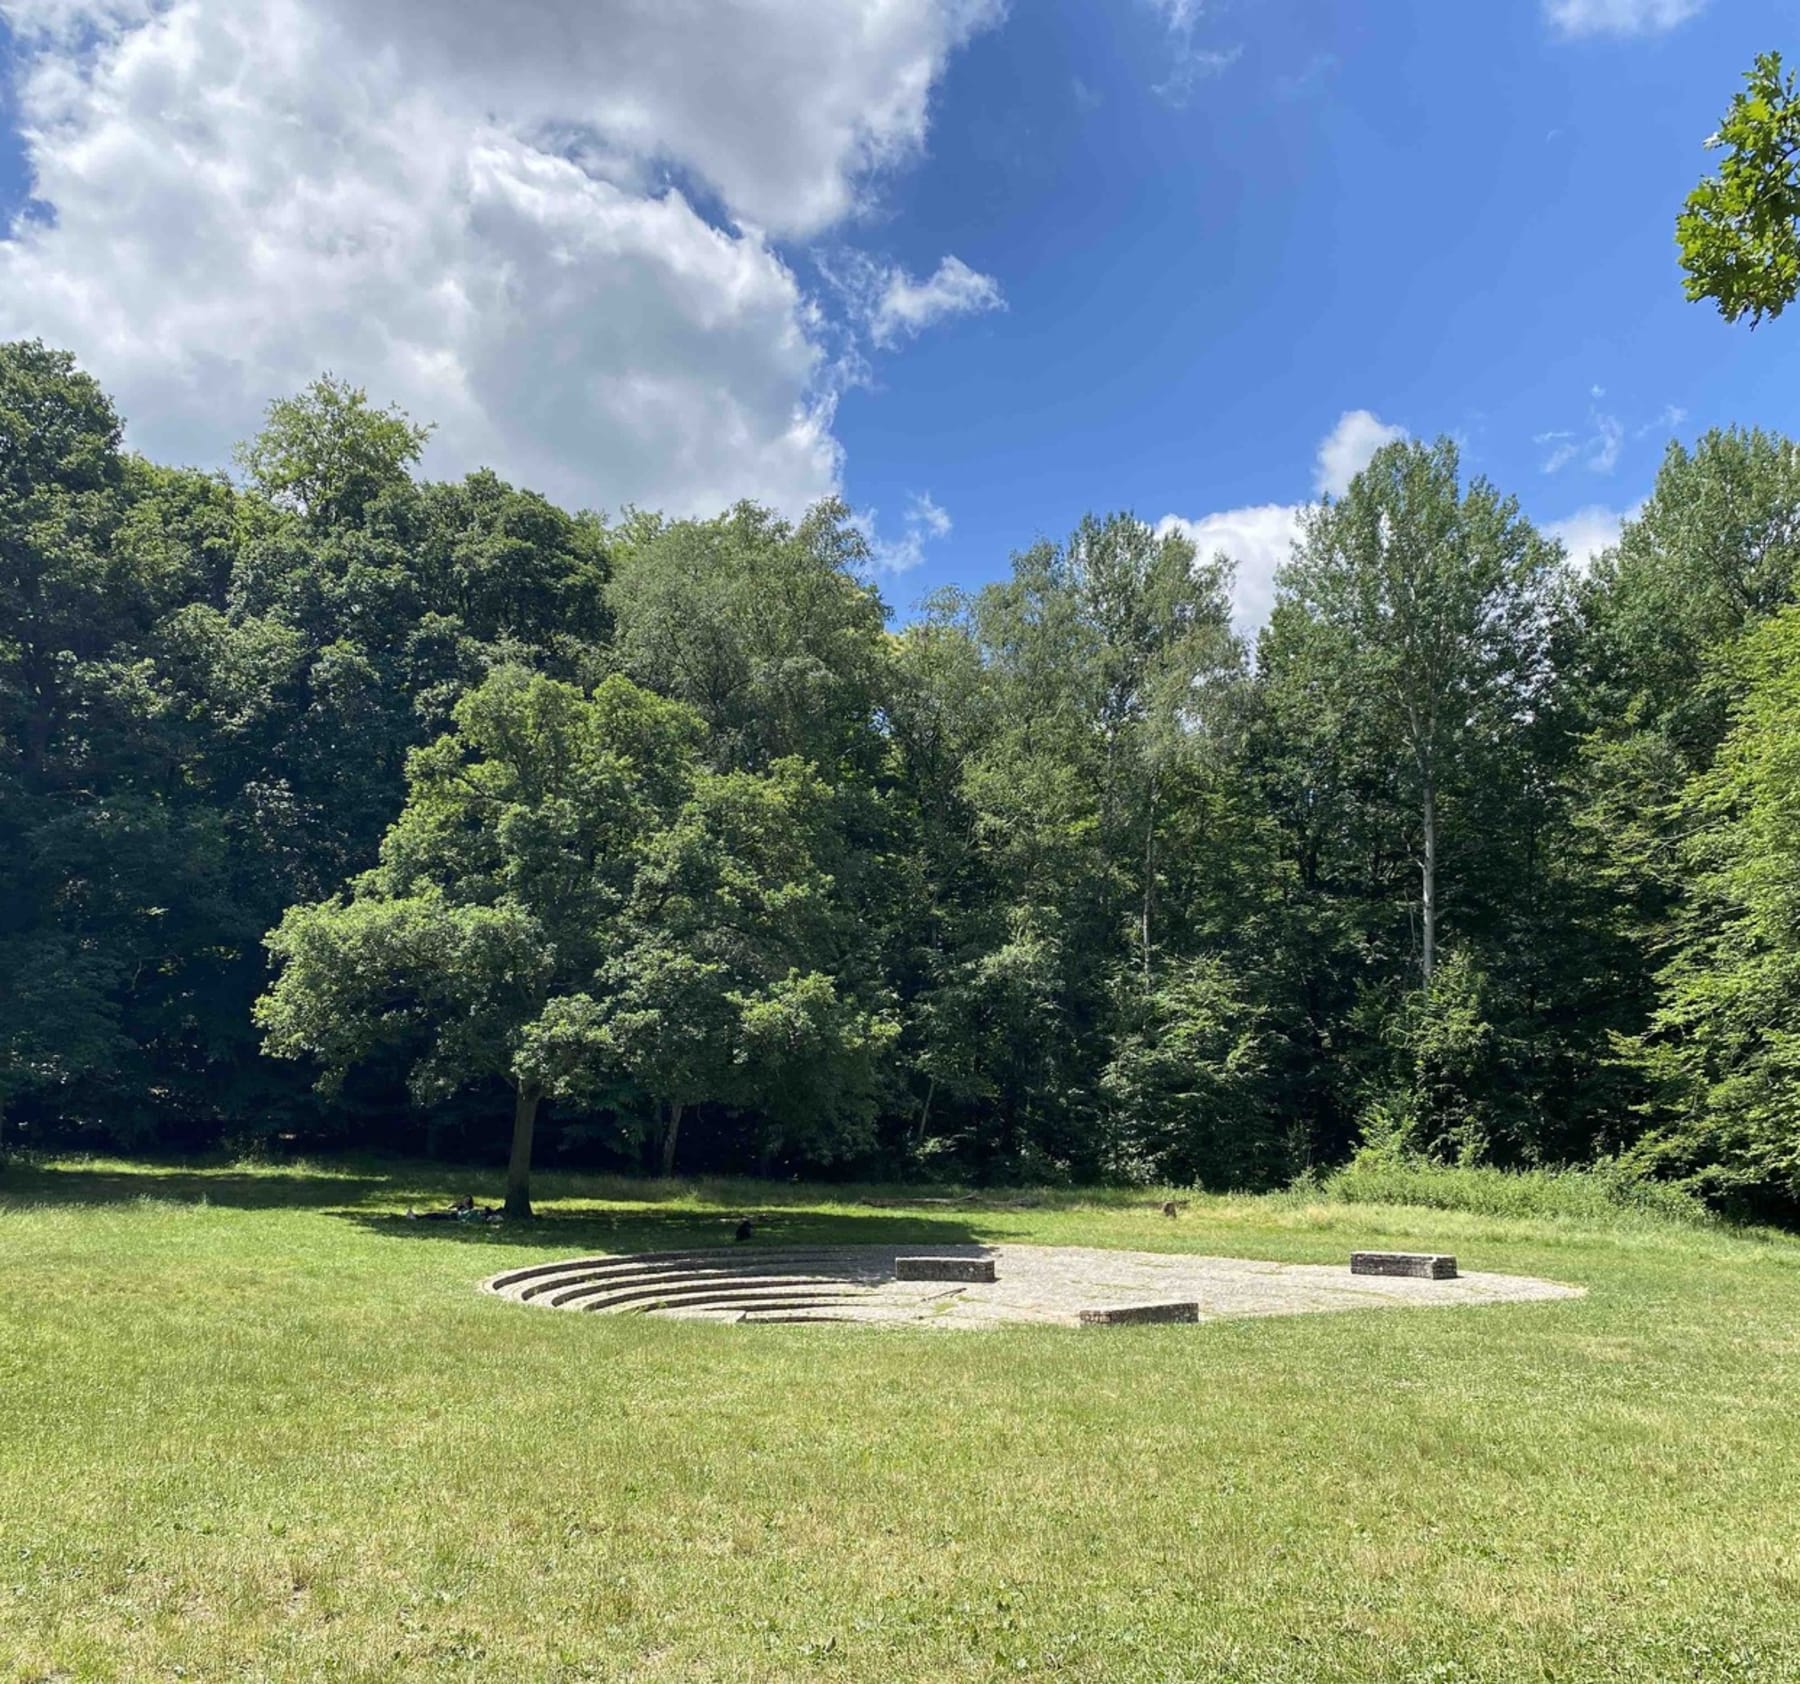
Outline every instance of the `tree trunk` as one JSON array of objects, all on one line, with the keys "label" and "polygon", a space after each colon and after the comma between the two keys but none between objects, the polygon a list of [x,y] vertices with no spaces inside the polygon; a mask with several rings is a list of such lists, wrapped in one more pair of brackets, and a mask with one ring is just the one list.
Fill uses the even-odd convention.
[{"label": "tree trunk", "polygon": [[661,1174],[665,1180],[673,1176],[679,1132],[685,1105],[680,1101],[669,1101],[662,1150]]},{"label": "tree trunk", "polygon": [[1152,912],[1154,881],[1154,840],[1158,789],[1152,780],[1146,827],[1141,915],[1141,939],[1143,982],[1146,995],[1150,991],[1152,980],[1151,941]]},{"label": "tree trunk", "polygon": [[533,1214],[530,1202],[530,1172],[535,1121],[542,1091],[530,1084],[521,1084],[517,1090],[504,1212],[509,1217],[529,1219]]},{"label": "tree trunk", "polygon": [[1435,964],[1437,899],[1437,825],[1434,780],[1427,778],[1424,785],[1423,798],[1423,853],[1421,862],[1422,884],[1421,908],[1422,972],[1424,985],[1428,988],[1432,980]]},{"label": "tree trunk", "polygon": [[915,1148],[922,1144],[924,1139],[935,1091],[936,1077],[934,1075],[928,1078],[927,1092],[922,1105],[915,1130],[914,1141]]}]

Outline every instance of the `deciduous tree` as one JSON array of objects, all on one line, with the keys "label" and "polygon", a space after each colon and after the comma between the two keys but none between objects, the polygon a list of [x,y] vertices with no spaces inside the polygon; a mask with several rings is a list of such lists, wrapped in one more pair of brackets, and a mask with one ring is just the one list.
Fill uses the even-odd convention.
[{"label": "deciduous tree", "polygon": [[504,667],[456,705],[452,732],[410,758],[407,806],[383,842],[381,863],[337,897],[291,909],[268,940],[280,974],[256,1008],[272,1053],[316,1058],[333,1079],[382,1046],[399,1047],[411,1060],[415,1090],[426,1099],[497,1078],[515,1091],[513,1137],[506,1201],[509,1214],[530,1215],[529,1180],[534,1124],[542,1099],[586,1090],[601,1052],[592,1005],[596,979],[618,946],[617,928],[650,840],[670,823],[690,789],[701,729],[691,712],[614,676],[589,699],[567,684]]},{"label": "deciduous tree", "polygon": [[1701,181],[1688,198],[1676,228],[1689,300],[1713,299],[1728,322],[1749,315],[1752,325],[1780,315],[1800,289],[1800,83],[1792,71],[1784,72],[1779,52],[1759,55],[1708,146],[1725,150],[1718,174]]}]

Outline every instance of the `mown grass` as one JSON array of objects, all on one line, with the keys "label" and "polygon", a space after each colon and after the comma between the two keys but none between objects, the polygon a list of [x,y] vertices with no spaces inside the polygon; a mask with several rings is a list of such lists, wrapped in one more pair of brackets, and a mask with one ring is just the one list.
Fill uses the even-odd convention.
[{"label": "mown grass", "polygon": [[[642,1185],[546,1177],[542,1223],[488,1232],[408,1225],[393,1213],[461,1190],[462,1180],[408,1164],[179,1171],[71,1161],[0,1171],[0,1679],[937,1680],[1786,1680],[1800,1675],[1800,1242],[1634,1212],[1608,1220],[1345,1202],[1322,1194],[1197,1200],[1172,1224],[1143,1193],[897,1205],[898,1191]],[[1126,1246],[1337,1262],[1355,1245],[1454,1249],[1467,1267],[1536,1273],[1586,1286],[1577,1301],[1081,1332],[1022,1328],[981,1335],[815,1327],[741,1328],[535,1312],[477,1295],[473,1283],[506,1263],[582,1250],[723,1241],[743,1209],[764,1210],[772,1241],[976,1238]]]}]

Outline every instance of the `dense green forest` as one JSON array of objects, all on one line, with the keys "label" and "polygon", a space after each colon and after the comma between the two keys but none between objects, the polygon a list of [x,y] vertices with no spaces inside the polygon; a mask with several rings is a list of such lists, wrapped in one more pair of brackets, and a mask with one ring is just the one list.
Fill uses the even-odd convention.
[{"label": "dense green forest", "polygon": [[107,395],[62,352],[18,343],[0,350],[0,1102],[8,1142],[137,1150],[403,1148],[491,1159],[546,1163],[1269,1186],[1369,1147],[1462,1163],[1583,1164],[1688,1179],[1719,1201],[1781,1214],[1800,1193],[1800,448],[1761,431],[1719,431],[1669,449],[1652,497],[1585,575],[1444,442],[1388,445],[1340,498],[1313,508],[1254,649],[1232,633],[1229,564],[1121,514],[1021,548],[1000,583],[936,597],[896,629],[847,508],[824,503],[796,524],[749,504],[707,521],[569,513],[484,471],[452,485],[415,478],[424,431],[329,378],[272,408],[235,481],[130,455]]}]

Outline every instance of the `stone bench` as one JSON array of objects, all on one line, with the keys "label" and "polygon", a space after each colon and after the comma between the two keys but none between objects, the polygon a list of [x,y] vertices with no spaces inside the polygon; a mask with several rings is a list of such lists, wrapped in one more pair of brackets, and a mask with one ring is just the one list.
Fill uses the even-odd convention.
[{"label": "stone bench", "polygon": [[895,1279],[902,1281],[937,1281],[991,1283],[996,1280],[995,1262],[991,1257],[917,1256],[900,1256],[895,1259]]},{"label": "stone bench", "polygon": [[1456,1258],[1452,1255],[1390,1252],[1352,1252],[1350,1263],[1351,1274],[1394,1276],[1442,1280],[1458,1278]]},{"label": "stone bench", "polygon": [[1198,1301],[1176,1301],[1159,1303],[1146,1303],[1080,1310],[1078,1317],[1080,1326],[1123,1325],[1146,1323],[1197,1323],[1199,1319]]}]

